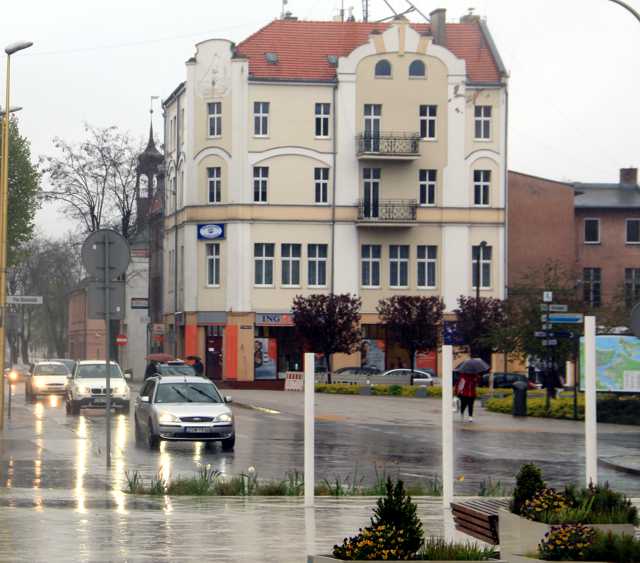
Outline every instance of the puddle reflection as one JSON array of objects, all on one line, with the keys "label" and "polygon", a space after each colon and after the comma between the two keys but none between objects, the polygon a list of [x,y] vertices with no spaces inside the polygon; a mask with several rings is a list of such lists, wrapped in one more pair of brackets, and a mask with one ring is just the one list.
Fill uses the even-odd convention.
[{"label": "puddle reflection", "polygon": [[86,472],[87,458],[88,455],[87,422],[84,416],[79,416],[77,432],[79,438],[77,441],[75,465],[76,465],[76,479],[75,494],[77,502],[77,510],[82,513],[86,512],[85,504],[86,498],[84,487],[84,477]]},{"label": "puddle reflection", "polygon": [[160,452],[159,461],[158,476],[162,479],[166,481],[170,480],[171,470],[171,457],[168,451],[168,443],[163,441],[162,441],[160,445]]}]

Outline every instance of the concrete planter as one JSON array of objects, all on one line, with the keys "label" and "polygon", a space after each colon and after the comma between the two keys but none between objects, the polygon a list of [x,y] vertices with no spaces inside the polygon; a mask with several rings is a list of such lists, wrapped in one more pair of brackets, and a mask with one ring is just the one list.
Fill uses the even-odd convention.
[{"label": "concrete planter", "polygon": [[[503,508],[499,512],[499,527],[500,549],[501,556],[510,561],[537,561],[537,559],[512,559],[516,557],[523,557],[516,554],[535,553],[541,541],[550,530],[552,525],[532,521],[512,513]],[[588,525],[593,528],[605,532],[612,532],[616,534],[622,534],[635,535],[634,525],[628,524],[606,525]]]},{"label": "concrete planter", "polygon": [[[307,563],[344,563],[344,561],[328,556],[308,556]],[[454,561],[435,561],[414,561],[414,563],[459,563]],[[508,563],[503,560],[489,560],[490,562],[495,563]],[[474,562],[468,561],[465,563],[487,563],[487,561],[481,562],[480,561]],[[367,563],[385,563],[382,561],[370,561]]]},{"label": "concrete planter", "polygon": [[[510,562],[515,563],[550,563],[547,561],[532,557],[513,555],[509,560]],[[590,562],[593,563],[606,563],[604,562]]]}]

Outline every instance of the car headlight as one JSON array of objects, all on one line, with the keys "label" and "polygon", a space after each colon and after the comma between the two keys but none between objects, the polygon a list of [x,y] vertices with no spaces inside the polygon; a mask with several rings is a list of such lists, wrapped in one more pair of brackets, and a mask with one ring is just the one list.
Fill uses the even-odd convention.
[{"label": "car headlight", "polygon": [[227,413],[223,413],[215,418],[215,422],[230,422],[233,420],[232,415],[231,415]]},{"label": "car headlight", "polygon": [[83,395],[90,395],[91,393],[91,388],[88,386],[77,386],[77,390],[78,394]]},{"label": "car headlight", "polygon": [[46,387],[46,383],[43,381],[39,380],[35,380],[34,383],[36,388],[42,389]]},{"label": "car headlight", "polygon": [[18,374],[15,370],[11,370],[9,373],[8,377],[11,382],[15,382],[18,378]]},{"label": "car headlight", "polygon": [[180,422],[180,419],[174,415],[170,413],[166,412],[161,412],[158,417],[158,419],[161,424],[164,423],[173,423]]}]

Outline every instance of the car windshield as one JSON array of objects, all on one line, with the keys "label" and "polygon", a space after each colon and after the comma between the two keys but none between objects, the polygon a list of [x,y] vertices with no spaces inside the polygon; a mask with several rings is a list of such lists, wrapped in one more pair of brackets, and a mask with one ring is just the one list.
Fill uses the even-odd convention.
[{"label": "car windshield", "polygon": [[50,360],[50,361],[58,363],[65,365],[69,372],[72,372],[76,362],[75,360],[67,359],[52,359],[54,360]]},{"label": "car windshield", "polygon": [[157,388],[155,403],[221,403],[223,402],[215,386],[209,383],[183,382],[178,382],[174,383],[161,383]]},{"label": "car windshield", "polygon": [[[86,364],[84,365],[80,365],[77,371],[77,378],[89,378],[104,379],[107,375],[106,364]],[[110,364],[110,377],[115,378],[122,378],[123,376],[119,366],[115,364]]]},{"label": "car windshield", "polygon": [[160,365],[158,369],[159,373],[164,376],[174,375],[181,376],[195,376],[196,374],[195,370],[191,366],[187,365],[170,365]]},{"label": "car windshield", "polygon": [[34,376],[65,376],[69,375],[69,371],[64,365],[60,363],[61,364],[46,364],[36,365],[34,372]]}]

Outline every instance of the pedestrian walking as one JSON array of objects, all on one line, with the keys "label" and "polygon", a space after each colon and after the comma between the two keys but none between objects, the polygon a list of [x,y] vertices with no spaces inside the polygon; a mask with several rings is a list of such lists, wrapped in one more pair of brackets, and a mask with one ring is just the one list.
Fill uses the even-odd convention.
[{"label": "pedestrian walking", "polygon": [[456,389],[456,395],[459,399],[461,420],[465,422],[465,409],[468,413],[468,421],[473,422],[474,403],[477,395],[477,390],[478,381],[481,376],[479,374],[467,373],[460,373]]},{"label": "pedestrian walking", "polygon": [[193,362],[192,366],[198,376],[203,376],[204,372],[204,365],[200,359],[199,357],[196,357]]},{"label": "pedestrian walking", "polygon": [[148,378],[155,376],[157,371],[157,362],[153,360],[151,360],[147,366],[145,370],[144,378],[145,382]]}]

